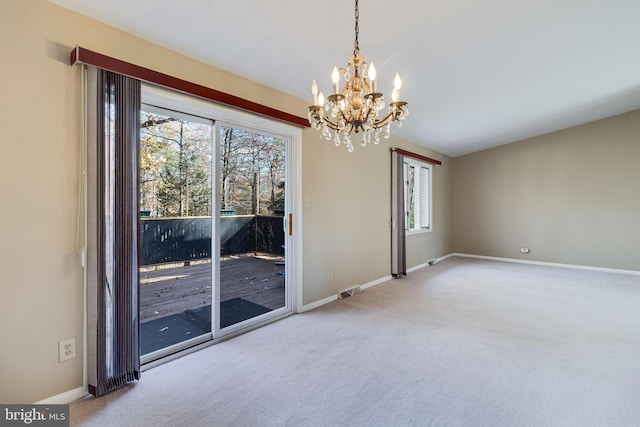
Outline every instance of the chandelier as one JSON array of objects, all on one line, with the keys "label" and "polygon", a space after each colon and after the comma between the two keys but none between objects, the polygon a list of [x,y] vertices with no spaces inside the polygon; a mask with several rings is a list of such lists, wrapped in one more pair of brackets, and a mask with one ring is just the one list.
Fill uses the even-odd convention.
[{"label": "chandelier", "polygon": [[[353,55],[349,56],[346,69],[334,67],[332,75],[333,93],[325,98],[322,92],[318,92],[318,85],[314,79],[311,88],[314,104],[308,108],[309,122],[313,128],[321,131],[323,137],[327,140],[333,139],[336,146],[345,144],[349,152],[353,152],[352,132],[358,133],[362,131],[361,145],[365,146],[370,143],[378,144],[380,140],[380,134],[384,129],[384,137],[389,138],[391,131],[391,123],[397,120],[399,128],[408,115],[407,103],[400,100],[400,94],[402,82],[397,72],[394,81],[394,88],[392,92],[392,101],[389,105],[389,110],[383,117],[378,118],[379,113],[385,108],[384,95],[377,91],[376,69],[372,63],[367,64],[366,59],[359,51],[359,17],[358,0],[355,0],[355,39]],[[340,88],[340,77],[344,77],[344,86]]]}]

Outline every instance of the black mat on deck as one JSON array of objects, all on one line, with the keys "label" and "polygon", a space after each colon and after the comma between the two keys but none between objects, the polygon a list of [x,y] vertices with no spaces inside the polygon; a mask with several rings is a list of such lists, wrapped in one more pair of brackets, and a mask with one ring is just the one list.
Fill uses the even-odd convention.
[{"label": "black mat on deck", "polygon": [[221,309],[220,313],[221,317],[220,322],[220,327],[223,328],[252,318],[273,311],[266,307],[241,298],[235,298],[230,300],[221,302]]},{"label": "black mat on deck", "polygon": [[[141,354],[147,354],[207,333],[211,332],[211,304],[199,308],[141,323],[140,328]],[[235,298],[230,300],[221,302],[221,329],[271,311],[271,309],[241,298]]]}]

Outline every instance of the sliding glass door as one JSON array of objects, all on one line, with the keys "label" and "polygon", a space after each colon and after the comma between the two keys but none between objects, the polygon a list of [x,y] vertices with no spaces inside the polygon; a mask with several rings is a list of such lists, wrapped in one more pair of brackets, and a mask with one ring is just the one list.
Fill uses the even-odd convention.
[{"label": "sliding glass door", "polygon": [[300,272],[292,269],[290,260],[295,257],[292,219],[294,210],[290,199],[296,183],[289,184],[293,131],[276,123],[174,93],[143,85],[142,100],[140,158],[140,314],[142,363],[146,363],[192,346],[258,326],[293,312],[292,271]]},{"label": "sliding glass door", "polygon": [[220,151],[219,162],[220,193],[219,242],[219,302],[220,330],[245,322],[270,316],[287,307],[285,246],[285,213],[287,205],[286,186],[287,141],[280,137],[271,136],[262,132],[240,128],[236,126],[219,126]]},{"label": "sliding glass door", "polygon": [[212,328],[211,315],[213,271],[211,244],[212,232],[212,181],[213,121],[144,104],[141,112],[140,151],[140,297],[141,355],[162,355],[210,338]]}]

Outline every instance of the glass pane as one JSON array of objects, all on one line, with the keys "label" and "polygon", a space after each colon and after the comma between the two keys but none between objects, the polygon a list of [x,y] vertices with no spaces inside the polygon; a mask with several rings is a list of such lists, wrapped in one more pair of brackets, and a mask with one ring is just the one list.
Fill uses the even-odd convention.
[{"label": "glass pane", "polygon": [[420,206],[420,227],[426,229],[430,228],[429,207],[430,200],[429,189],[430,189],[429,182],[429,169],[425,167],[421,167],[421,180],[420,185],[421,189]]},{"label": "glass pane", "polygon": [[408,188],[407,200],[408,206],[407,220],[408,228],[411,230],[416,228],[416,209],[415,205],[416,201],[415,189],[416,185],[415,166],[410,164],[409,163],[408,168],[407,184]]},{"label": "glass pane", "polygon": [[285,214],[286,150],[286,141],[269,136],[234,128],[222,127],[220,138],[221,211],[220,220],[220,329],[224,328],[285,306],[285,234],[283,218]]},{"label": "glass pane", "polygon": [[212,209],[212,123],[158,109],[143,106],[141,121],[140,164],[140,296],[141,354],[147,354],[211,333],[212,265],[211,261]]}]

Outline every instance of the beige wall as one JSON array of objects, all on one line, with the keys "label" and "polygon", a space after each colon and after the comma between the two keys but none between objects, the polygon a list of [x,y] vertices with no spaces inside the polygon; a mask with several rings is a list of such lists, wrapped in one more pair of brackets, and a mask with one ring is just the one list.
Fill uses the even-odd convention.
[{"label": "beige wall", "polygon": [[[454,159],[453,176],[454,195],[453,210],[454,252],[619,269],[640,270],[638,244],[640,237],[640,110]],[[521,254],[519,248],[526,245],[532,250],[528,255]]]},{"label": "beige wall", "polygon": [[[344,147],[336,148],[332,142],[320,139],[317,131],[309,129],[304,134],[303,196],[309,203],[309,207],[303,209],[304,221],[304,300],[305,304],[333,295],[342,290],[390,275],[391,238],[390,233],[390,147],[398,147],[442,160],[444,165],[433,167],[434,231],[407,237],[407,266],[412,267],[450,253],[452,248],[451,215],[452,196],[451,187],[451,163],[449,157],[393,137],[377,146],[362,148],[358,142],[353,153],[348,153]],[[328,281],[328,271],[332,271],[333,279]]]},{"label": "beige wall", "polygon": [[[0,199],[2,203],[0,229],[0,403],[35,402],[82,386],[82,357],[59,363],[57,357],[57,342],[71,337],[78,338],[78,352],[82,351],[83,284],[79,250],[82,241],[80,95],[80,69],[67,65],[69,50],[77,45],[305,117],[307,101],[294,98],[174,53],[61,8],[44,0],[4,0],[0,17],[0,49],[3,59],[0,77],[0,115],[2,134],[2,155],[0,159]],[[309,208],[303,210],[303,299],[306,304],[328,296],[350,285],[366,283],[389,274],[389,164],[388,143],[350,154],[319,138],[316,132],[308,129],[303,132],[303,196],[309,199]],[[443,159],[446,165],[435,170],[436,199],[441,205],[434,210],[436,232],[411,240],[409,266],[451,252],[451,184],[449,159],[400,140],[393,140],[392,144]],[[327,281],[327,269],[332,269],[335,279]]]}]

